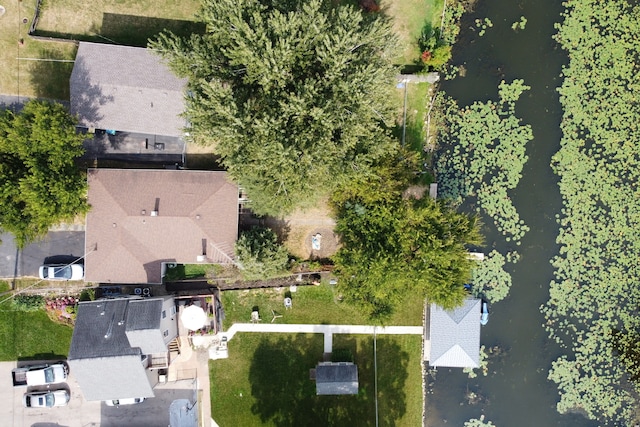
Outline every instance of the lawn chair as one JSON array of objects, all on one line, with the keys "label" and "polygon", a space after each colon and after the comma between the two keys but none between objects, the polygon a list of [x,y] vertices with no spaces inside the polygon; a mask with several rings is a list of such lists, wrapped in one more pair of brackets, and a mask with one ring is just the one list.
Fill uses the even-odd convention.
[{"label": "lawn chair", "polygon": [[261,320],[259,316],[259,312],[257,311],[252,311],[251,316],[251,322],[253,323],[257,323]]},{"label": "lawn chair", "polygon": [[273,317],[271,321],[271,323],[275,323],[274,322],[276,318],[279,318],[284,317],[280,314],[277,314],[277,311],[276,313],[273,309],[271,310]]}]

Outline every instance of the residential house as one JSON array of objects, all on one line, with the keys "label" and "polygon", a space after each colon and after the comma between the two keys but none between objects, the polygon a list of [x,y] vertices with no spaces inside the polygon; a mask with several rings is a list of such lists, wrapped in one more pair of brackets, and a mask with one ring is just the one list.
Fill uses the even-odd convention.
[{"label": "residential house", "polygon": [[[143,48],[87,42],[80,42],[70,81],[70,112],[78,117],[80,127],[96,133],[95,138],[86,140],[85,147],[90,158],[125,158],[134,155],[152,160],[181,160],[185,149],[184,130],[187,122],[181,115],[185,109],[184,98],[187,80],[176,77],[161,58],[149,49]],[[110,130],[106,136],[104,130]]]},{"label": "residential house", "polygon": [[177,315],[174,297],[158,298],[133,298],[104,299],[78,303],[77,316],[68,357],[69,366],[81,389],[86,400],[93,401],[123,399],[127,398],[154,397],[153,387],[157,383],[158,375],[155,369],[166,368],[170,364],[168,346],[178,335]]},{"label": "residential house", "polygon": [[225,264],[234,262],[234,247],[238,230],[238,187],[229,181],[225,172],[219,171],[158,170],[127,169],[89,169],[88,174],[88,201],[91,207],[86,219],[85,250],[85,280],[89,282],[112,283],[157,284],[162,282],[163,268],[168,263],[210,263]]},{"label": "residential house", "polygon": [[315,369],[316,395],[351,395],[358,394],[358,373],[357,366],[350,362],[320,362]]},{"label": "residential house", "polygon": [[480,331],[481,299],[467,298],[462,306],[451,310],[446,310],[434,304],[429,307],[429,321],[426,351],[428,355],[429,365],[433,367],[452,367],[475,368],[479,367],[480,339]]}]

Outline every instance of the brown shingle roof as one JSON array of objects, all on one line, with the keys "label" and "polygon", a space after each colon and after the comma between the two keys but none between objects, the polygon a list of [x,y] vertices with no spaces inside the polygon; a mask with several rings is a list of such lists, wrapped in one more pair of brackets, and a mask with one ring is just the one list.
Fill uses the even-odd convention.
[{"label": "brown shingle roof", "polygon": [[162,60],[150,50],[143,48],[84,42],[80,42],[70,81],[70,95],[71,113],[78,115],[81,126],[122,131],[182,137],[186,121],[180,115],[184,110],[184,92],[186,88],[186,79],[177,78]]},{"label": "brown shingle roof", "polygon": [[[86,241],[85,276],[87,281],[119,283],[161,283],[161,262],[196,263],[197,257],[205,252],[208,263],[227,263],[231,261],[238,225],[238,188],[228,181],[225,172],[175,170],[146,170],[90,169],[88,173],[88,198],[91,209],[87,216],[86,231]],[[158,216],[152,216],[152,212],[157,210]]]}]

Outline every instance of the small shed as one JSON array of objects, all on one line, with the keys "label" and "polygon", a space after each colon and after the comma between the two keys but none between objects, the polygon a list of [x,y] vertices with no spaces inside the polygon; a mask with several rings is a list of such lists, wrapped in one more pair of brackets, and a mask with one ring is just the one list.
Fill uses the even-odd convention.
[{"label": "small shed", "polygon": [[316,387],[317,395],[354,395],[358,393],[358,371],[356,365],[350,362],[323,362],[318,364],[315,371]]}]

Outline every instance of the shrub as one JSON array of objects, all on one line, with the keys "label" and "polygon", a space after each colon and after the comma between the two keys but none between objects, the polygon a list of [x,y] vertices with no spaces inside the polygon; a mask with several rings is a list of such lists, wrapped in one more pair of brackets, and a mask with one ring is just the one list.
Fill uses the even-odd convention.
[{"label": "shrub", "polygon": [[44,308],[45,300],[41,295],[26,295],[22,294],[14,296],[12,303],[14,308],[19,311],[36,311]]},{"label": "shrub", "polygon": [[289,260],[289,256],[287,251],[282,245],[278,243],[276,234],[271,229],[264,227],[255,227],[242,233],[236,243],[236,254],[242,271],[242,275],[245,280],[255,280],[273,278],[287,271]]}]

